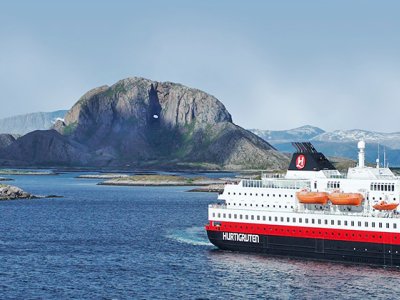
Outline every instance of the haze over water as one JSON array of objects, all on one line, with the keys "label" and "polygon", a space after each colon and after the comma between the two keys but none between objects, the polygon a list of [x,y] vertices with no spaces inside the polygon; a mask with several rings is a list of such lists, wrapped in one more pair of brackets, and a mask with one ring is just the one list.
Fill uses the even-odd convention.
[{"label": "haze over water", "polygon": [[152,299],[200,298],[205,299],[266,298],[279,299],[319,299],[323,298],[340,299],[374,298],[381,299],[396,299],[400,291],[400,271],[393,269],[272,257],[223,251],[218,250],[208,242],[204,228],[207,218],[207,205],[216,201],[217,194],[201,193],[186,193],[187,187],[124,187],[96,186],[97,180],[75,179],[76,172],[55,176],[14,176],[15,184],[34,194],[55,194],[65,196],[59,199],[49,199],[6,201],[0,202],[0,293],[2,299],[63,298]]}]

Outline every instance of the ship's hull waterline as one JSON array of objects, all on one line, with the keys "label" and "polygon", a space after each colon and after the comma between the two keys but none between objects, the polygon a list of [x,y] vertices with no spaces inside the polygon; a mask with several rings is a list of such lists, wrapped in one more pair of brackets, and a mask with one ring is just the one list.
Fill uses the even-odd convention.
[{"label": "ship's hull waterline", "polygon": [[400,267],[400,245],[394,245],[390,244],[334,240],[330,240],[311,238],[304,238],[285,236],[279,236],[258,234],[249,236],[245,234],[233,234],[228,232],[207,230],[207,234],[210,242],[220,249],[234,251],[259,253],[268,255],[279,256],[284,256],[322,260],[347,262],[348,263],[358,263],[394,267]]}]

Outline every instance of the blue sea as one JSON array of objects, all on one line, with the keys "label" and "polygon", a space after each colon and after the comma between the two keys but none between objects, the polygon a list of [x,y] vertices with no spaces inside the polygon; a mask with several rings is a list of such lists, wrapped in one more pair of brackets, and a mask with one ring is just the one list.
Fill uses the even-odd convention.
[{"label": "blue sea", "polygon": [[57,194],[65,198],[6,201],[0,202],[0,299],[322,299],[395,299],[400,297],[400,270],[375,267],[272,257],[250,254],[220,251],[208,242],[204,228],[207,221],[207,205],[216,201],[216,194],[206,193],[187,193],[187,187],[116,187],[95,185],[99,180],[77,179],[77,173],[68,173],[55,176],[10,176],[16,180],[11,182],[29,192],[40,195]]}]

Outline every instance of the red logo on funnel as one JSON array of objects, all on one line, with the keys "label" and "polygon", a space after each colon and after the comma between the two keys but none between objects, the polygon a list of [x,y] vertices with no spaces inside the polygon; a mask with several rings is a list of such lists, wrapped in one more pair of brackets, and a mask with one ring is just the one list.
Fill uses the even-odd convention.
[{"label": "red logo on funnel", "polygon": [[300,155],[298,155],[296,159],[296,168],[300,170],[304,168],[306,164],[306,159],[304,155],[302,154]]}]

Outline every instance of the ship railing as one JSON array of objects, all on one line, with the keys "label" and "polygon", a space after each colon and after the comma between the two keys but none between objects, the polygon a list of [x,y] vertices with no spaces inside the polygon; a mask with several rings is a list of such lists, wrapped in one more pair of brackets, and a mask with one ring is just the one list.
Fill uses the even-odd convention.
[{"label": "ship railing", "polygon": [[287,189],[300,189],[309,188],[311,187],[310,182],[309,180],[247,180],[245,179],[241,181],[242,187],[255,188],[266,188]]},{"label": "ship railing", "polygon": [[279,173],[278,173],[262,172],[261,175],[262,178],[285,178],[285,174]]},{"label": "ship railing", "polygon": [[227,205],[225,204],[208,204],[210,205],[207,207],[212,208],[226,209],[227,207]]}]

